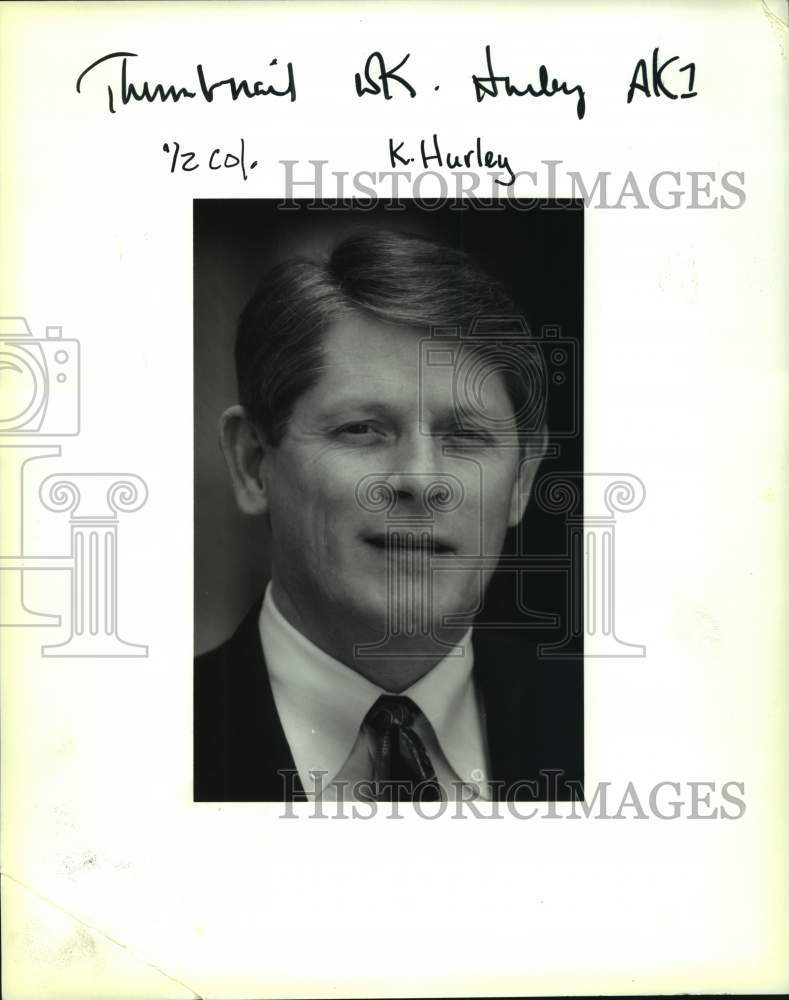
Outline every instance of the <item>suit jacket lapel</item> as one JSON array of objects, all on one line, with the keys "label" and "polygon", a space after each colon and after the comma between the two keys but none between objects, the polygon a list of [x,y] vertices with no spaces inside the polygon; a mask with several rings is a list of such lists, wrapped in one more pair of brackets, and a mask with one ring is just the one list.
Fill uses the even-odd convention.
[{"label": "suit jacket lapel", "polygon": [[[196,703],[201,705],[200,714],[196,711],[196,745],[210,741],[211,749],[207,749],[203,760],[212,761],[210,789],[203,783],[204,793],[198,798],[216,801],[279,801],[303,797],[303,789],[276,708],[260,641],[258,622],[261,602],[257,601],[230,640],[213,653],[199,661],[196,676]],[[202,787],[196,776],[196,792]],[[199,723],[203,733],[197,733]]]},{"label": "suit jacket lapel", "polygon": [[475,677],[482,699],[490,760],[491,780],[504,782],[508,788],[515,780],[532,777],[533,764],[529,760],[529,750],[526,739],[526,721],[528,713],[525,703],[526,689],[523,671],[512,670],[508,654],[502,642],[483,632],[474,632]]},{"label": "suit jacket lapel", "polygon": [[539,659],[534,644],[515,635],[477,630],[474,635],[475,678],[484,706],[492,780],[505,783],[496,796],[528,800],[569,799],[574,793],[572,782],[583,783],[583,703],[582,664],[581,660]]}]

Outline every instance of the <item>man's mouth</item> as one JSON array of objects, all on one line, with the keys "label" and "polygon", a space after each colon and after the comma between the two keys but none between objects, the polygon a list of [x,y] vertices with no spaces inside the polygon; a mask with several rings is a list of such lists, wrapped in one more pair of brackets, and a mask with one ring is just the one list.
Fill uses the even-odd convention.
[{"label": "man's mouth", "polygon": [[444,555],[454,552],[454,547],[444,541],[433,537],[426,531],[394,530],[389,532],[368,536],[363,540],[368,544],[380,550],[395,554],[417,554]]}]

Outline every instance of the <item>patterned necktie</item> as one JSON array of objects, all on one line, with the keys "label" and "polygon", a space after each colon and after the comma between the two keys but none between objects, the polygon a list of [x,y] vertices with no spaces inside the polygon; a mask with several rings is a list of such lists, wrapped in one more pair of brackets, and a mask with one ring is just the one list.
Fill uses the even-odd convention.
[{"label": "patterned necktie", "polygon": [[374,746],[373,780],[376,800],[393,798],[402,801],[413,801],[415,797],[420,801],[439,800],[441,795],[434,768],[422,741],[413,728],[413,723],[421,710],[407,697],[386,695],[379,697],[364,719],[373,736]]}]

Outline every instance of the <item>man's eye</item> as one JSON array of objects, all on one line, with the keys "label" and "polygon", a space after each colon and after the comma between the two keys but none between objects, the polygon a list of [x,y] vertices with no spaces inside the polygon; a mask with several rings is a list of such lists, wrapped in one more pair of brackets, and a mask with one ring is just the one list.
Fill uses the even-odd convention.
[{"label": "man's eye", "polygon": [[376,433],[376,429],[371,423],[365,422],[357,422],[345,425],[338,429],[338,433],[345,436],[356,437],[367,437]]},{"label": "man's eye", "polygon": [[459,428],[449,431],[446,435],[452,443],[463,444],[492,444],[493,440],[491,436],[488,432],[482,430],[471,428]]}]

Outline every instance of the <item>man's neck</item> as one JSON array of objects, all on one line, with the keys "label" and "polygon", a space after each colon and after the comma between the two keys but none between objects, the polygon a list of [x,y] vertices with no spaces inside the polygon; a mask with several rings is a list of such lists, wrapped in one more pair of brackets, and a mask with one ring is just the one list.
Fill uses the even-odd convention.
[{"label": "man's neck", "polygon": [[286,591],[272,581],[271,597],[278,611],[290,625],[321,650],[388,692],[399,693],[409,688],[447,656],[454,646],[461,641],[466,629],[461,626],[448,631],[439,638],[433,635],[389,636],[382,640],[385,630],[383,625],[377,630],[369,624],[354,622],[352,630],[344,627],[342,622],[328,620],[317,622],[303,613],[289,597]]}]

